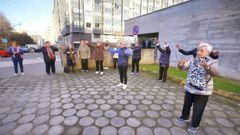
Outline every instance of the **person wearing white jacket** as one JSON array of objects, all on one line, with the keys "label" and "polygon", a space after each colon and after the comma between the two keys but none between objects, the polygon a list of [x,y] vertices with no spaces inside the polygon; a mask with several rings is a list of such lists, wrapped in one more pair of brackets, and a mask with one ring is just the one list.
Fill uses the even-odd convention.
[{"label": "person wearing white jacket", "polygon": [[178,65],[179,69],[184,70],[188,70],[188,75],[186,81],[185,87],[184,88],[186,92],[185,95],[184,103],[181,117],[176,120],[176,122],[180,124],[189,122],[189,119],[191,107],[193,104],[193,111],[191,123],[191,127],[187,128],[190,133],[196,133],[198,130],[203,113],[206,105],[208,101],[208,97],[212,94],[213,90],[213,76],[217,75],[218,73],[218,62],[216,59],[212,59],[209,55],[212,50],[212,46],[207,43],[202,42],[198,45],[197,50],[197,57],[189,60],[181,60]]}]

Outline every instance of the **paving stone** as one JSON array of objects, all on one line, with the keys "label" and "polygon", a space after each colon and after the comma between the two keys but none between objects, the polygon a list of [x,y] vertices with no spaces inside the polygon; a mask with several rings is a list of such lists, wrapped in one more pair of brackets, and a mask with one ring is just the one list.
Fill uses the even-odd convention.
[{"label": "paving stone", "polygon": [[158,118],[160,116],[158,112],[154,111],[148,111],[146,112],[147,116],[148,116],[152,118]]},{"label": "paving stone", "polygon": [[64,127],[60,125],[58,125],[51,127],[48,131],[48,135],[59,135],[63,133],[64,129]]},{"label": "paving stone", "polygon": [[98,104],[103,104],[107,102],[103,99],[97,99],[96,102]]},{"label": "paving stone", "polygon": [[68,126],[72,126],[78,122],[78,117],[74,116],[71,116],[64,119],[64,124]]},{"label": "paving stone", "polygon": [[109,124],[109,119],[108,119],[104,117],[99,117],[101,118],[97,118],[95,121],[95,124],[100,127],[104,127]]},{"label": "paving stone", "polygon": [[128,100],[123,99],[118,102],[123,105],[124,105],[128,104]]},{"label": "paving stone", "polygon": [[10,122],[12,123],[8,123],[0,126],[0,134],[3,135],[13,130],[17,125],[17,123],[15,122]]},{"label": "paving stone", "polygon": [[16,135],[23,135],[30,131],[33,127],[33,124],[29,123],[24,123],[26,124],[18,125],[18,127],[13,130],[13,134]]},{"label": "paving stone", "polygon": [[165,118],[160,118],[156,121],[158,122],[160,126],[167,128],[169,128],[173,125],[171,121]]},{"label": "paving stone", "polygon": [[227,127],[232,127],[235,125],[233,123],[228,120],[224,118],[216,118],[216,120],[219,124],[224,126]]},{"label": "paving stone", "polygon": [[92,110],[96,110],[98,107],[98,105],[96,104],[91,104],[87,106],[87,109]]},{"label": "paving stone", "polygon": [[84,117],[80,119],[79,124],[82,126],[90,126],[92,123],[93,125],[94,119],[90,117]]},{"label": "paving stone", "polygon": [[41,125],[40,125],[34,128],[32,132],[34,135],[39,135],[44,133],[49,129],[49,125],[45,124]]},{"label": "paving stone", "polygon": [[146,105],[141,105],[143,104],[139,105],[138,104],[138,109],[144,111],[150,110],[148,109],[150,108]]},{"label": "paving stone", "polygon": [[153,132],[151,131],[152,130],[146,127],[139,127],[137,130],[137,135],[153,135]]},{"label": "paving stone", "polygon": [[91,104],[95,102],[95,100],[93,99],[88,99],[83,102],[86,104]]},{"label": "paving stone", "polygon": [[154,129],[154,134],[157,135],[171,135],[170,131],[168,129],[159,127]]},{"label": "paving stone", "polygon": [[131,112],[127,110],[121,110],[119,113],[120,116],[126,118],[131,116]]},{"label": "paving stone", "polygon": [[69,135],[80,135],[82,130],[81,128],[77,127],[71,127],[67,129],[66,134]]},{"label": "paving stone", "polygon": [[37,125],[42,124],[48,121],[49,120],[49,116],[47,115],[43,115],[36,117],[33,121],[34,125]]},{"label": "paving stone", "polygon": [[83,135],[99,135],[99,129],[98,128],[94,126],[92,126],[85,128],[83,131]]},{"label": "paving stone", "polygon": [[21,114],[11,114],[9,115],[2,120],[2,123],[7,123],[12,122],[18,120],[21,116]]},{"label": "paving stone", "polygon": [[26,109],[22,111],[22,114],[26,115],[29,114],[35,113],[37,111],[37,107],[32,107],[30,108],[26,108]]},{"label": "paving stone", "polygon": [[155,124],[157,124],[155,120],[151,118],[144,118],[142,122],[143,122],[144,125],[148,127],[153,127],[157,125]]},{"label": "paving stone", "polygon": [[163,117],[167,117],[168,118],[173,116],[172,112],[168,111],[161,111],[160,113]]},{"label": "paving stone", "polygon": [[106,126],[108,127],[104,127],[101,131],[101,135],[117,135],[117,129],[111,126]]},{"label": "paving stone", "polygon": [[64,119],[64,117],[62,116],[55,116],[51,118],[49,122],[50,125],[58,125],[62,123]]},{"label": "paving stone", "polygon": [[73,103],[66,103],[68,104],[64,104],[62,108],[65,109],[69,109],[75,106],[74,105]]},{"label": "paving stone", "polygon": [[130,105],[126,105],[125,108],[126,109],[130,111],[133,111],[137,109],[136,105],[128,104]]},{"label": "paving stone", "polygon": [[76,110],[74,109],[68,109],[64,111],[63,112],[63,116],[67,117],[70,116],[74,115],[76,112]]},{"label": "paving stone", "polygon": [[53,109],[60,108],[62,105],[62,103],[54,103],[50,105],[50,108]]},{"label": "paving stone", "polygon": [[137,117],[145,117],[145,113],[143,111],[139,110],[135,110],[133,113],[134,116]]},{"label": "paving stone", "polygon": [[94,117],[99,117],[103,115],[103,111],[99,110],[95,110],[91,112],[91,116]]},{"label": "paving stone", "polygon": [[124,125],[125,124],[125,120],[123,118],[119,117],[114,117],[116,118],[112,118],[111,121],[111,125],[115,127],[120,127]]},{"label": "paving stone", "polygon": [[37,114],[40,115],[47,113],[49,113],[50,109],[48,107],[46,108],[38,108]]},{"label": "paving stone", "polygon": [[108,104],[112,105],[117,103],[118,101],[115,99],[108,99],[107,102]]},{"label": "paving stone", "polygon": [[208,135],[222,135],[222,132],[217,128],[211,127],[207,127],[206,126],[205,131]]},{"label": "paving stone", "polygon": [[134,118],[128,118],[127,120],[127,124],[132,127],[139,127],[141,123],[138,119]]},{"label": "paving stone", "polygon": [[104,115],[108,118],[112,118],[117,116],[117,112],[113,110],[109,110],[105,112]]},{"label": "paving stone", "polygon": [[22,117],[18,120],[18,123],[26,123],[32,121],[35,117],[35,115],[26,115]]},{"label": "paving stone", "polygon": [[61,109],[53,109],[50,113],[50,115],[57,115],[61,114],[63,110]]},{"label": "paving stone", "polygon": [[83,109],[85,110],[81,110],[77,112],[77,116],[82,117],[86,116],[91,112],[89,110]]},{"label": "paving stone", "polygon": [[51,104],[48,102],[43,102],[39,104],[38,103],[38,108],[44,108],[49,106]]},{"label": "paving stone", "polygon": [[183,129],[179,127],[172,127],[170,130],[173,135],[188,135],[188,133]]},{"label": "paving stone", "polygon": [[125,127],[121,127],[118,132],[119,134],[120,135],[135,135],[135,131],[131,128],[126,126]]},{"label": "paving stone", "polygon": [[100,104],[100,109],[103,110],[108,110],[112,107],[108,104],[102,104],[101,106]]},{"label": "paving stone", "polygon": [[8,112],[11,108],[9,107],[1,107],[0,109],[0,113],[4,113]]},{"label": "paving stone", "polygon": [[63,98],[61,102],[64,104],[71,102],[73,100],[70,98],[64,98],[64,100]]}]

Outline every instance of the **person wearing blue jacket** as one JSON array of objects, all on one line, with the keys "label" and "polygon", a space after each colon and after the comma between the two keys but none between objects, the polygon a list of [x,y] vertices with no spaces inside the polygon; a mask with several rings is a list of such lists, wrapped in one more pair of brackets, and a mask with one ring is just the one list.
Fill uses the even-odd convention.
[{"label": "person wearing blue jacket", "polygon": [[8,51],[12,58],[13,63],[14,67],[15,74],[13,75],[16,76],[17,76],[18,72],[18,64],[19,64],[22,76],[24,74],[23,65],[23,59],[22,54],[23,56],[23,49],[22,51],[21,47],[18,46],[16,41],[12,41],[12,47],[10,47]]},{"label": "person wearing blue jacket", "polygon": [[162,80],[162,82],[166,82],[167,77],[167,73],[170,61],[170,57],[171,51],[166,41],[164,43],[163,49],[160,45],[160,43],[157,44],[157,48],[161,53],[161,55],[159,61],[159,67],[160,65],[159,72],[159,76],[158,80]]},{"label": "person wearing blue jacket", "polygon": [[135,70],[135,66],[136,68],[136,73],[140,72],[139,71],[139,63],[141,59],[141,45],[140,47],[139,43],[136,43],[132,49],[132,72],[129,74],[134,74]]},{"label": "person wearing blue jacket", "polygon": [[118,55],[118,67],[120,78],[120,84],[119,82],[118,87],[122,87],[122,89],[126,89],[127,87],[127,77],[128,61],[130,54],[131,56],[131,52],[130,48],[128,48],[126,47],[126,43],[120,42],[119,47],[118,49],[114,49],[112,48],[106,47],[106,51],[107,50],[113,54],[117,53]]}]

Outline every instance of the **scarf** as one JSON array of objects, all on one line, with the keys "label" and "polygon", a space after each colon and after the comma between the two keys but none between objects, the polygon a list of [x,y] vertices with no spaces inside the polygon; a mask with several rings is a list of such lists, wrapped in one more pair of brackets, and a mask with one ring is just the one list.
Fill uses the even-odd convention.
[{"label": "scarf", "polygon": [[55,57],[55,56],[51,48],[49,47],[51,46],[46,46],[47,52],[50,59],[54,59]]},{"label": "scarf", "polygon": [[20,53],[20,47],[13,47],[11,48],[13,53],[14,52],[17,53],[13,55],[14,58],[18,58],[16,57],[22,58],[21,54]]}]

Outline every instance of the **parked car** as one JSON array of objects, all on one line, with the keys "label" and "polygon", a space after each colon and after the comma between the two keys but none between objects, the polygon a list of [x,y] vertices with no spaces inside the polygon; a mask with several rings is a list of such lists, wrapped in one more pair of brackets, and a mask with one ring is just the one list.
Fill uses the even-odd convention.
[{"label": "parked car", "polygon": [[23,51],[23,53],[29,53],[30,51],[30,49],[26,46],[21,46],[21,48]]},{"label": "parked car", "polygon": [[6,49],[0,48],[0,56],[3,57],[10,57],[10,55]]},{"label": "parked car", "polygon": [[32,52],[41,52],[41,47],[43,46],[36,44],[27,44],[24,46],[28,46],[26,47],[31,48],[29,49],[34,51]]}]

